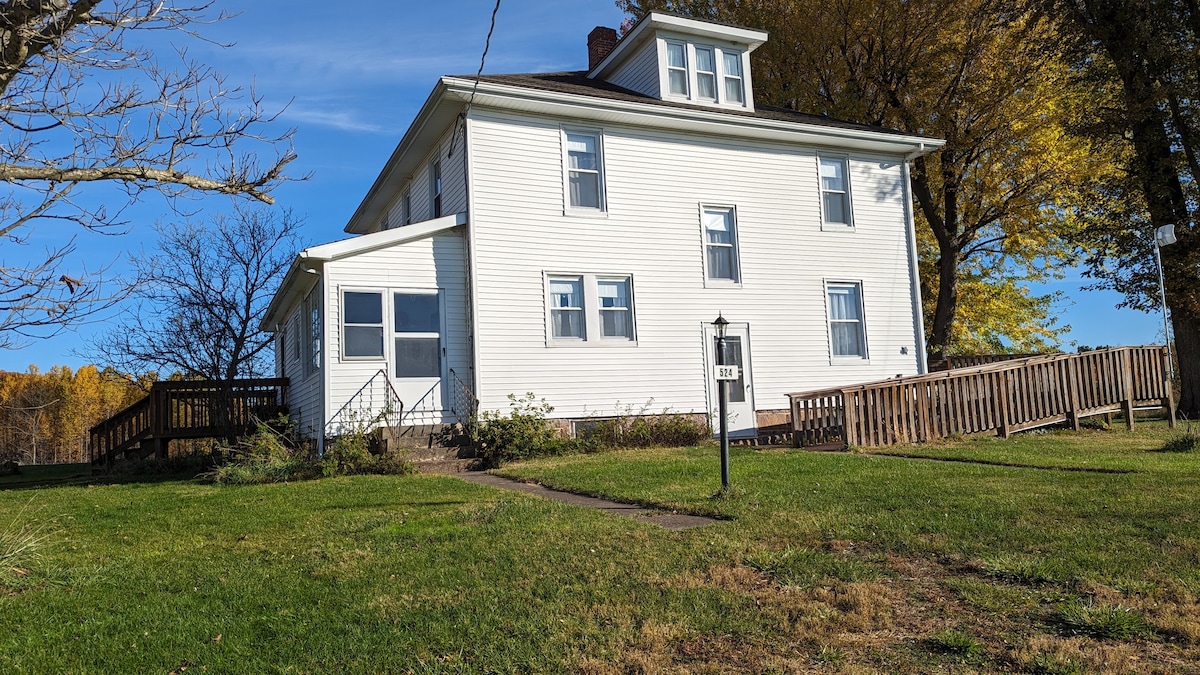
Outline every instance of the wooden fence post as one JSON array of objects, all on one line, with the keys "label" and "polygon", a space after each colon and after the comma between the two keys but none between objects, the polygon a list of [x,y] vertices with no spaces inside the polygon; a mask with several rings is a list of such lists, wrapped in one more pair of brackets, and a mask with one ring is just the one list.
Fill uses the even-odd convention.
[{"label": "wooden fence post", "polygon": [[1009,401],[1009,379],[1008,375],[1009,371],[1006,369],[1000,371],[998,381],[998,397],[999,435],[1004,439],[1008,439],[1011,435]]},{"label": "wooden fence post", "polygon": [[1130,348],[1126,348],[1122,350],[1121,368],[1121,375],[1123,383],[1122,406],[1123,413],[1126,419],[1126,424],[1127,430],[1132,431],[1134,427],[1133,411],[1134,405],[1134,394],[1132,376],[1133,371],[1132,366],[1132,353]]},{"label": "wooden fence post", "polygon": [[857,416],[857,412],[852,403],[852,397],[851,390],[843,389],[841,391],[843,414],[843,439],[847,448],[855,445],[859,445],[859,440],[856,427]]},{"label": "wooden fence post", "polygon": [[1066,360],[1067,393],[1068,401],[1068,420],[1072,425],[1074,431],[1080,431],[1079,402],[1079,370],[1077,358],[1071,357]]},{"label": "wooden fence post", "polygon": [[1163,394],[1163,406],[1167,411],[1170,429],[1175,429],[1177,424],[1176,417],[1177,413],[1173,390],[1173,383],[1170,377],[1171,369],[1169,348],[1165,347],[1161,350],[1162,361],[1161,376],[1163,384],[1162,388]]}]

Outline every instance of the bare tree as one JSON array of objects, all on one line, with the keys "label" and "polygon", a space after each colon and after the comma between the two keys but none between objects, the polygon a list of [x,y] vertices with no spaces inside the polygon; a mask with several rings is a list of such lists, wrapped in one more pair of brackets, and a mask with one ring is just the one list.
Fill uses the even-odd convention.
[{"label": "bare tree", "polygon": [[[112,301],[100,286],[97,273],[65,272],[74,240],[35,256],[13,246],[25,244],[36,227],[71,224],[93,231],[118,233],[124,230],[123,210],[148,192],[163,194],[178,212],[179,198],[204,194],[224,194],[272,203],[269,192],[286,178],[283,168],[294,159],[289,132],[271,135],[267,129],[275,116],[263,110],[259,97],[228,86],[223,75],[190,58],[185,49],[178,49],[167,64],[137,39],[158,30],[199,39],[193,28],[226,15],[210,15],[211,3],[179,6],[168,0],[0,0],[0,247],[0,349],[18,346],[24,336],[52,334]],[[260,163],[258,151],[271,156]]]},{"label": "bare tree", "polygon": [[299,223],[290,213],[262,209],[241,209],[232,216],[216,215],[208,226],[187,222],[156,227],[160,237],[157,253],[130,257],[139,277],[133,290],[134,304],[121,319],[122,327],[108,332],[94,344],[94,358],[134,373],[156,368],[161,372],[179,371],[186,376],[218,380],[263,376],[271,371],[271,334],[258,330],[273,295],[300,246]]}]

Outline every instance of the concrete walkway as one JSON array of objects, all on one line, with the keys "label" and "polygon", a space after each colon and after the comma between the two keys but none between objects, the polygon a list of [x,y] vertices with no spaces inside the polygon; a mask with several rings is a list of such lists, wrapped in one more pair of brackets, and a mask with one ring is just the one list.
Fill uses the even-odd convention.
[{"label": "concrete walkway", "polygon": [[679,530],[712,524],[719,521],[710,517],[672,513],[647,508],[642,506],[615,502],[599,498],[551,489],[540,485],[520,481],[482,472],[466,472],[453,475],[467,481],[498,488],[523,492],[573,505],[596,509],[617,515],[655,524],[669,530]]}]

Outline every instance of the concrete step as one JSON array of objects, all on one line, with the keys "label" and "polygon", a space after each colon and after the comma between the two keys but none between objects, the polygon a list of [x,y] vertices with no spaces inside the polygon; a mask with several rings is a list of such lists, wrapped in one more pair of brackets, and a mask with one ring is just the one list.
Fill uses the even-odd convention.
[{"label": "concrete step", "polygon": [[473,465],[477,462],[473,459],[444,459],[442,460],[413,460],[412,463],[420,472],[425,473],[447,475],[461,474],[472,470]]}]

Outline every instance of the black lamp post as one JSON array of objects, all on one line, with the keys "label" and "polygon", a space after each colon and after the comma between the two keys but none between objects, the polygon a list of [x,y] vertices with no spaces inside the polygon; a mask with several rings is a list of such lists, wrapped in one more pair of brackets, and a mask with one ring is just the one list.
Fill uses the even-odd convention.
[{"label": "black lamp post", "polygon": [[[728,401],[728,382],[718,371],[717,378],[719,401],[719,429],[722,491],[726,491],[730,488],[729,469],[729,442],[727,413]],[[712,322],[716,338],[716,363],[717,367],[726,365],[726,338],[728,322],[720,313],[717,319]]]}]

